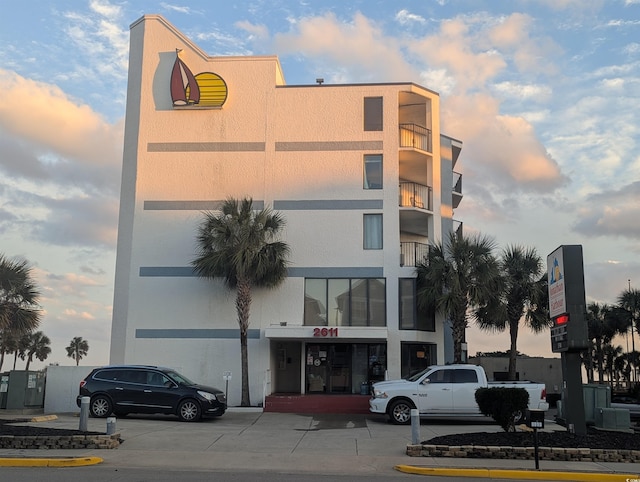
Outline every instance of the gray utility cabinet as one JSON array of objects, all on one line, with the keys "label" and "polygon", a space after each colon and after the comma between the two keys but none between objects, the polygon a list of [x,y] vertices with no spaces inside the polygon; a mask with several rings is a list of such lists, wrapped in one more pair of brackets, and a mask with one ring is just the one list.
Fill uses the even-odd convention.
[{"label": "gray utility cabinet", "polygon": [[43,408],[44,404],[45,383],[46,377],[45,372],[41,371],[34,371],[15,370],[0,374],[0,409],[6,409]]}]

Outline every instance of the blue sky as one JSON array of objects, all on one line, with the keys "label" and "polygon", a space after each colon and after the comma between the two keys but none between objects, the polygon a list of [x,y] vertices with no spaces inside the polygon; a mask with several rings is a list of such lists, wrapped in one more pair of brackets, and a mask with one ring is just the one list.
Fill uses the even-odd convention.
[{"label": "blue sky", "polygon": [[[29,259],[42,292],[43,320],[41,328],[52,340],[53,352],[46,363],[72,364],[63,349],[75,335],[89,340],[90,352],[83,364],[108,363],[130,25],[144,14],[161,14],[210,55],[279,55],[287,84],[311,84],[320,76],[328,83],[413,81],[440,93],[443,131],[465,143],[457,169],[463,173],[464,200],[453,217],[464,222],[466,233],[479,231],[495,238],[501,248],[511,244],[534,246],[543,259],[562,243],[583,245],[587,300],[611,304],[629,284],[640,288],[640,0],[487,0],[269,1],[229,2],[203,0],[174,3],[139,0],[28,0],[0,3],[0,219],[1,253]],[[471,327],[468,333],[469,353],[508,349],[508,334],[490,335]],[[522,330],[518,348],[529,355],[550,355],[549,333],[534,336]]]}]

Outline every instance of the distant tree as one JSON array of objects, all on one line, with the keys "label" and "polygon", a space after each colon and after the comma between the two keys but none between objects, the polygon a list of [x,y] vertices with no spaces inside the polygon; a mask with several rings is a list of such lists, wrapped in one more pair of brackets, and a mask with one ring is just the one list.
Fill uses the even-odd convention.
[{"label": "distant tree", "polygon": [[431,246],[425,259],[417,264],[416,269],[417,302],[421,308],[433,310],[442,313],[451,323],[454,347],[454,363],[462,363],[462,345],[466,339],[466,329],[468,325],[467,313],[469,308],[485,305],[496,290],[499,278],[498,263],[493,254],[495,243],[491,238],[482,235],[466,236],[451,233],[446,241]]},{"label": "distant tree", "polygon": [[[640,334],[640,290],[629,288],[620,294],[617,301],[619,306],[628,312],[631,318],[632,348],[635,352],[634,331]],[[637,366],[633,365],[633,375],[630,380],[634,383],[637,382]]]},{"label": "distant tree", "polygon": [[0,332],[0,371],[2,367],[5,359],[5,354],[13,354],[18,348],[18,339],[12,332],[6,331],[8,332]]},{"label": "distant tree", "polygon": [[285,220],[280,214],[267,207],[259,211],[254,211],[251,198],[246,198],[240,201],[229,197],[222,205],[220,213],[207,213],[199,227],[197,239],[198,252],[191,264],[199,276],[210,279],[221,278],[229,289],[235,290],[236,294],[235,304],[240,332],[241,356],[241,406],[250,406],[248,370],[248,330],[253,287],[275,288],[286,279],[289,249],[287,244],[277,239],[285,225]]},{"label": "distant tree", "polygon": [[75,360],[77,367],[81,359],[87,355],[89,348],[88,342],[81,337],[74,337],[71,341],[69,347],[66,346],[67,356]]},{"label": "distant tree", "polygon": [[27,336],[25,350],[25,354],[27,361],[25,370],[29,371],[30,364],[34,357],[40,361],[45,361],[48,356],[51,352],[50,343],[50,339],[40,331],[31,333]]}]

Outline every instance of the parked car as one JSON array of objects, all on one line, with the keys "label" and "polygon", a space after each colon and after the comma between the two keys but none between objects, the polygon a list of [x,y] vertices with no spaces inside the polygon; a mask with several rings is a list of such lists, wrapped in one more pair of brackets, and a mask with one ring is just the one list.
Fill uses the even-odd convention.
[{"label": "parked car", "polygon": [[175,414],[183,421],[196,421],[205,416],[222,416],[227,408],[225,394],[219,389],[194,383],[186,377],[171,369],[153,366],[118,365],[95,368],[80,384],[77,406],[81,406],[82,397],[90,397],[90,414],[94,417],[103,418],[113,414],[121,416],[131,413],[154,413]]},{"label": "parked car", "polygon": [[[373,384],[369,410],[373,413],[387,414],[394,424],[410,424],[410,410],[418,408],[420,417],[440,418],[483,417],[475,398],[476,389],[490,387],[524,388],[529,394],[529,409],[549,409],[546,400],[546,389],[544,384],[526,381],[489,382],[483,367],[474,365],[460,364],[452,365],[432,366],[406,379],[379,382]],[[515,423],[522,421],[525,414],[517,413]]]}]

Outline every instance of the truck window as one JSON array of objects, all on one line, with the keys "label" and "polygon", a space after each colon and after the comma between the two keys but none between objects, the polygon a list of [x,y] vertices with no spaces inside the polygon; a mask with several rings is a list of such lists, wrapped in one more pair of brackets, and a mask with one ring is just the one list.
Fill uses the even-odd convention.
[{"label": "truck window", "polygon": [[476,370],[465,369],[456,369],[453,383],[478,383],[477,374]]},{"label": "truck window", "polygon": [[437,370],[429,375],[429,383],[452,383],[451,375],[454,370]]}]

